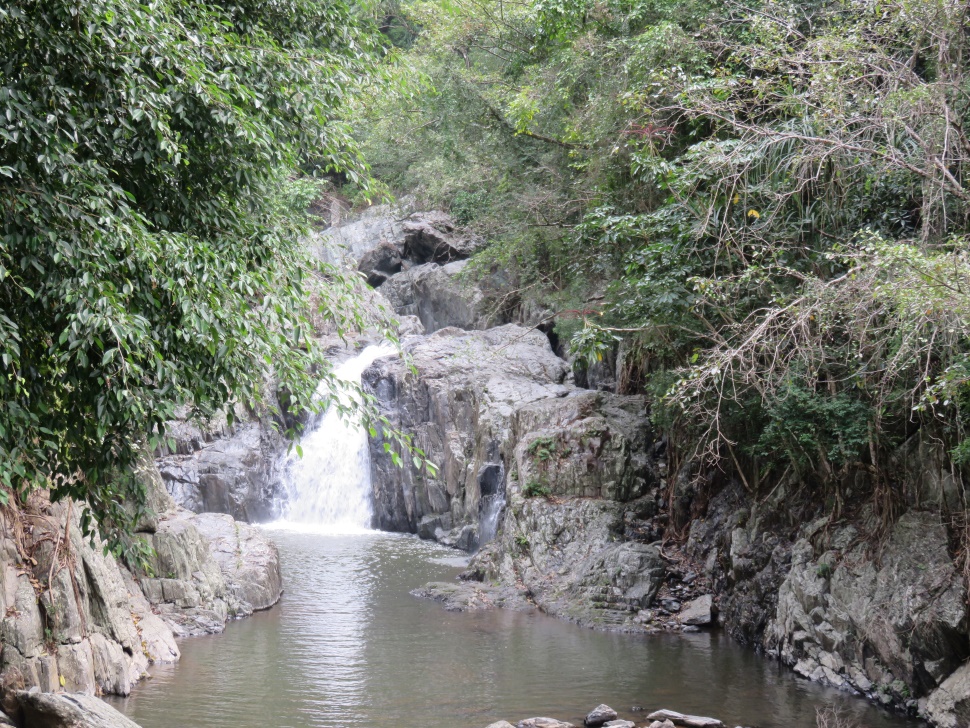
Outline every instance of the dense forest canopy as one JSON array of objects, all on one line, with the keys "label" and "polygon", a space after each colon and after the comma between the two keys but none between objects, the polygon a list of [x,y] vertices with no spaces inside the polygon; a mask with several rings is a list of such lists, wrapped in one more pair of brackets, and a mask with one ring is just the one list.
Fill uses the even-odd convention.
[{"label": "dense forest canopy", "polygon": [[342,0],[295,0],[226,2],[13,0],[0,5],[0,482],[3,496],[49,486],[54,498],[70,495],[87,501],[106,532],[127,522],[121,502],[139,494],[138,480],[126,477],[149,438],[156,443],[180,404],[205,415],[234,403],[259,404],[269,379],[293,396],[292,407],[305,406],[327,366],[310,341],[309,298],[314,291],[328,318],[345,323],[354,312],[345,299],[353,283],[330,269],[322,287],[301,245],[308,203],[318,192],[307,173],[335,171],[362,183],[367,174],[340,111],[346,97],[372,72],[381,43],[366,9]]},{"label": "dense forest canopy", "polygon": [[424,203],[448,206],[458,220],[488,234],[493,244],[475,263],[480,274],[500,269],[511,280],[498,307],[529,298],[556,311],[557,330],[583,365],[620,351],[622,387],[654,394],[653,418],[667,433],[678,461],[731,471],[751,490],[787,474],[811,483],[837,510],[856,475],[865,474],[877,511],[888,519],[905,495],[891,468],[890,455],[914,435],[941,444],[956,469],[970,461],[966,408],[970,405],[968,211],[970,188],[964,176],[970,152],[967,3],[956,0],[751,0],[724,2],[701,0],[402,0],[384,3],[386,36],[406,51],[398,72],[410,77],[414,94],[376,93],[358,112],[356,128],[376,175],[397,192],[415,192]]}]

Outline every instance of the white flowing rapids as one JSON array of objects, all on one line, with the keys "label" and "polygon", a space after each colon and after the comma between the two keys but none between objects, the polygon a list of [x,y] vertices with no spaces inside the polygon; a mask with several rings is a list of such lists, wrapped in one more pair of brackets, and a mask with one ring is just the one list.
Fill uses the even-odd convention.
[{"label": "white flowing rapids", "polygon": [[[372,517],[372,493],[367,431],[357,418],[343,419],[333,406],[311,421],[299,443],[302,453],[302,458],[295,447],[285,456],[281,465],[282,479],[288,498],[282,509],[284,519],[273,526],[340,534],[369,531]],[[360,384],[362,373],[375,359],[395,353],[391,346],[369,346],[356,357],[341,364],[335,369],[336,377]],[[320,396],[326,395],[325,384],[321,384]]]}]

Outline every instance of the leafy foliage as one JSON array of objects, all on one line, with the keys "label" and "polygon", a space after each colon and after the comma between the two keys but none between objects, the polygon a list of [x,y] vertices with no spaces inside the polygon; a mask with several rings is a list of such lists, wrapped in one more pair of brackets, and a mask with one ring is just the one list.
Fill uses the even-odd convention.
[{"label": "leafy foliage", "polygon": [[513,293],[558,312],[557,332],[572,339],[572,355],[592,361],[620,349],[641,375],[628,381],[662,398],[652,410],[670,437],[672,456],[731,470],[752,488],[790,472],[830,494],[864,474],[888,514],[901,496],[890,461],[893,448],[914,435],[943,443],[958,464],[970,461],[966,424],[970,348],[966,248],[970,194],[965,183],[970,155],[966,5],[949,0],[711,3],[700,0],[608,0],[604,2],[431,0],[395,6],[423,30],[405,57],[424,84],[415,93],[375,103],[359,121],[364,146],[380,161],[374,170],[392,185],[436,204],[452,204],[462,220],[488,235],[492,243],[476,263],[484,270],[503,269]]},{"label": "leafy foliage", "polygon": [[300,243],[308,222],[304,211],[315,186],[294,174],[298,168],[340,172],[353,181],[366,182],[366,170],[337,110],[372,66],[377,49],[362,13],[341,0],[215,3],[115,0],[83,2],[13,0],[0,7],[0,295],[0,485],[20,495],[34,487],[49,487],[53,496],[85,500],[108,532],[129,522],[120,502],[139,493],[138,479],[117,476],[131,469],[148,436],[152,446],[165,436],[164,425],[185,402],[201,417],[240,402],[254,407],[263,402],[267,378],[291,394],[291,409],[308,408],[318,377],[328,369],[313,344],[306,314],[310,293],[323,291],[324,312],[343,327],[354,321],[348,302],[354,284],[335,269],[314,270]]}]

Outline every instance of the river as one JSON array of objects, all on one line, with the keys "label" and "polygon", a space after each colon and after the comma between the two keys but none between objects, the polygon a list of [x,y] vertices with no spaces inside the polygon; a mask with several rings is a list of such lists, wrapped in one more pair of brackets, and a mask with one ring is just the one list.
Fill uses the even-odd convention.
[{"label": "river", "polygon": [[[289,507],[285,520],[266,529],[280,550],[285,592],[278,606],[228,626],[224,634],[181,641],[181,663],[151,668],[152,679],[113,704],[145,728],[482,728],[497,720],[549,715],[580,725],[586,713],[601,702],[613,706],[623,717],[643,722],[647,711],[663,708],[718,717],[728,725],[754,725],[763,728],[808,728],[816,726],[816,709],[835,704],[860,727],[902,728],[919,724],[882,713],[864,700],[796,678],[790,670],[744,649],[718,630],[684,635],[636,636],[594,632],[532,612],[446,612],[440,605],[412,597],[408,592],[428,581],[453,579],[465,561],[460,553],[414,537],[368,530],[371,487],[365,435],[361,427],[330,414],[318,417],[302,442],[303,458],[290,455],[283,464],[288,477]],[[362,368],[387,351],[372,347],[340,367],[339,375],[358,382]]]},{"label": "river", "polygon": [[594,632],[535,613],[504,612],[450,613],[434,603],[411,597],[407,592],[428,580],[452,579],[458,570],[454,551],[411,537],[380,533],[337,535],[277,530],[269,532],[280,548],[287,591],[278,607],[229,625],[224,634],[181,641],[182,659],[177,665],[153,667],[153,678],[113,704],[145,728],[482,728],[499,719],[516,720],[535,715],[549,715],[581,725],[584,714],[603,701],[631,720],[644,717],[630,708],[667,708],[719,717],[729,725],[755,725],[764,728],[808,728],[815,725],[815,708],[836,702],[863,727],[886,728],[918,725],[880,712],[861,699],[797,678],[788,669],[754,654],[718,631],[686,635],[634,636]]}]

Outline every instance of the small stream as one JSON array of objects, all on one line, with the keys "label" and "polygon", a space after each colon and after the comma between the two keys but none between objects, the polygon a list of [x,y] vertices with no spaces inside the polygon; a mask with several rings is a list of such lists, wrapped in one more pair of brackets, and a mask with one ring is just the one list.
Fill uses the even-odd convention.
[{"label": "small stream", "polygon": [[[279,546],[286,590],[278,607],[229,625],[224,634],[181,641],[181,663],[152,668],[152,680],[113,704],[145,728],[483,728],[493,722],[546,714],[580,725],[588,710],[605,701],[624,717],[642,722],[646,715],[632,708],[669,709],[720,717],[728,726],[752,725],[764,728],[814,728],[817,708],[836,703],[858,727],[901,728],[920,725],[879,711],[861,699],[796,678],[790,670],[753,654],[719,631],[683,635],[635,636],[593,632],[532,612],[450,613],[435,603],[412,598],[408,592],[430,580],[453,580],[465,561],[457,552],[415,537],[370,531],[370,478],[365,435],[358,425],[327,414],[319,418],[302,442],[304,458],[284,460],[290,503],[285,521],[267,526],[267,533]],[[387,351],[372,347],[339,368],[340,376],[358,379],[366,365]]]}]

